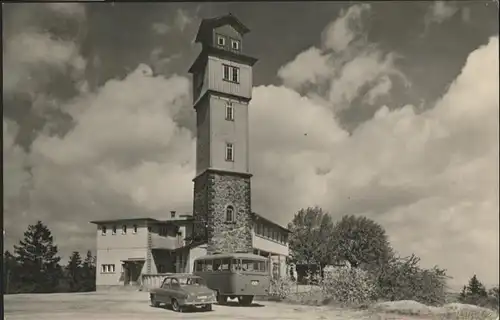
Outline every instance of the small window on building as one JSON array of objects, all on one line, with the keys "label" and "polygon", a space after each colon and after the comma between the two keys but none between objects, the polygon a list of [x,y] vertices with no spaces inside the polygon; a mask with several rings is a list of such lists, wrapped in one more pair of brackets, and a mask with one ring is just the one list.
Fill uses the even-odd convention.
[{"label": "small window on building", "polygon": [[229,222],[233,222],[234,220],[234,210],[233,206],[228,206],[226,209],[226,221]]},{"label": "small window on building", "polygon": [[101,229],[102,235],[105,236],[107,231],[107,230],[106,226],[102,226]]},{"label": "small window on building", "polygon": [[225,44],[225,37],[218,35],[217,40],[217,44],[220,46],[224,46]]},{"label": "small window on building", "polygon": [[118,227],[114,226],[112,228],[112,235],[116,235],[117,228]]},{"label": "small window on building", "polygon": [[239,68],[235,67],[232,67],[232,82],[239,83]]},{"label": "small window on building", "polygon": [[122,233],[123,235],[127,233],[127,226],[126,225],[122,225]]},{"label": "small window on building", "polygon": [[240,41],[236,40],[232,40],[231,42],[232,46],[231,46],[233,50],[239,51],[240,49]]},{"label": "small window on building", "polygon": [[113,264],[105,264],[101,265],[101,273],[115,273],[115,265]]},{"label": "small window on building", "polygon": [[226,120],[233,121],[234,119],[234,108],[231,101],[226,104]]},{"label": "small window on building", "polygon": [[229,81],[230,81],[230,67],[227,65],[223,65],[223,79]]},{"label": "small window on building", "polygon": [[133,225],[133,234],[136,234],[138,230],[138,226],[137,225]]},{"label": "small window on building", "polygon": [[227,161],[234,161],[234,148],[232,143],[228,143],[226,144],[225,159]]},{"label": "small window on building", "polygon": [[152,232],[152,226],[148,226],[148,228],[147,226],[148,232]]}]

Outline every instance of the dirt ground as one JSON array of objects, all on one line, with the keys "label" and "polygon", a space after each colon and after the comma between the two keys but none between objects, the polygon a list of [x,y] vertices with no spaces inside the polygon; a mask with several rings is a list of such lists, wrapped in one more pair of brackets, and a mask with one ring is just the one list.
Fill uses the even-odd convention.
[{"label": "dirt ground", "polygon": [[62,319],[86,320],[91,319],[185,319],[214,319],[250,320],[257,319],[290,320],[299,319],[303,320],[370,319],[403,319],[403,317],[391,316],[371,315],[361,311],[346,310],[329,307],[298,306],[273,302],[258,302],[248,307],[241,307],[234,304],[226,306],[214,305],[213,311],[207,312],[198,311],[192,312],[177,313],[165,308],[154,308],[149,306],[149,297],[147,292],[93,292],[91,293],[54,294],[30,294],[8,295],[4,296],[4,304],[5,318],[9,320],[20,319],[49,319],[53,320]]}]

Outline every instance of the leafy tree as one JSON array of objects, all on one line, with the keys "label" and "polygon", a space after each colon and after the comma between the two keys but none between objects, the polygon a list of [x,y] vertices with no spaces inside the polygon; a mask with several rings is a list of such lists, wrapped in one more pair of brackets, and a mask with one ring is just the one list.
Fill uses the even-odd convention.
[{"label": "leafy tree", "polygon": [[393,256],[393,252],[384,229],[374,221],[362,216],[346,215],[340,221],[336,223],[333,229],[333,243],[329,244],[337,258],[341,260],[348,261],[353,268],[362,267],[366,269],[376,269],[388,263]]},{"label": "leafy tree", "polygon": [[300,210],[294,217],[292,221],[288,226],[291,232],[289,239],[290,248],[292,261],[296,263],[309,265],[314,264],[320,266],[320,270],[323,270],[324,266],[334,262],[334,257],[331,248],[331,238],[333,227],[333,223],[330,215],[318,207],[308,207],[310,208]]},{"label": "leafy tree", "polygon": [[96,268],[95,258],[92,254],[90,250],[88,250],[85,259],[82,264],[82,283],[80,289],[82,291],[95,291],[96,287],[95,288]]},{"label": "leafy tree", "polygon": [[60,258],[57,254],[58,250],[53,241],[53,237],[49,228],[40,221],[33,225],[29,225],[27,230],[24,234],[24,240],[20,240],[19,245],[14,246],[15,258],[19,265],[17,272],[16,278],[22,286],[22,291],[27,292],[55,292],[62,273],[59,264]]},{"label": "leafy tree", "polygon": [[79,252],[74,251],[71,256],[65,269],[70,291],[74,292],[75,291],[79,291],[83,281],[83,270],[82,261]]},{"label": "leafy tree", "polygon": [[446,282],[448,278],[444,269],[441,269],[436,266],[431,269],[424,269],[419,266],[420,259],[413,254],[409,257],[402,258],[400,257],[392,257],[386,265],[382,268],[376,269],[374,274],[377,286],[376,293],[376,298],[379,299],[394,301],[399,300],[413,300],[430,305],[439,305],[445,302],[446,294]]}]

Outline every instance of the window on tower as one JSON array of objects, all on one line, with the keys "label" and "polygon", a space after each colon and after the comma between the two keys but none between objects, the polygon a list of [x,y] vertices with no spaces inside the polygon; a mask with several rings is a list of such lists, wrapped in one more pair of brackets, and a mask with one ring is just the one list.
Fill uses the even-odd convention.
[{"label": "window on tower", "polygon": [[233,121],[234,119],[234,109],[231,101],[226,104],[226,120]]},{"label": "window on tower", "polygon": [[227,65],[223,65],[223,79],[229,81],[230,79],[230,67]]},{"label": "window on tower", "polygon": [[218,34],[217,40],[217,44],[220,46],[225,46],[225,38],[223,36],[219,35]]},{"label": "window on tower", "polygon": [[240,41],[236,40],[232,40],[231,42],[231,46],[233,50],[238,51],[239,51],[240,47]]},{"label": "window on tower", "polygon": [[234,222],[234,210],[233,206],[229,205],[231,206],[227,206],[226,211],[226,222]]},{"label": "window on tower", "polygon": [[234,161],[234,151],[233,144],[231,143],[227,143],[226,146],[226,152],[225,157],[226,161]]},{"label": "window on tower", "polygon": [[232,81],[236,83],[239,83],[239,68],[235,67],[232,67]]}]

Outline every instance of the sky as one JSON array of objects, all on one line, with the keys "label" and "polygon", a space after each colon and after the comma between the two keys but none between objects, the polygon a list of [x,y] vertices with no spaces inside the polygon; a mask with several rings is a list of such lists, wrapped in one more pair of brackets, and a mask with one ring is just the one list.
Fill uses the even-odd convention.
[{"label": "sky", "polygon": [[498,6],[493,1],[455,2],[389,2],[185,3],[113,4],[93,3],[55,3],[3,4],[3,75],[4,247],[8,249],[18,242],[28,225],[41,220],[49,226],[64,258],[74,251],[95,250],[95,227],[89,220],[138,217],[162,218],[171,210],[191,213],[195,156],[195,114],[192,106],[191,79],[187,71],[201,49],[193,41],[201,20],[231,12],[252,30],[244,39],[245,53],[260,59],[254,67],[253,98],[249,106],[253,211],[286,226],[300,208],[319,205],[337,220],[345,214],[364,215],[383,225],[395,250],[404,256],[416,253],[425,267],[439,266],[448,269],[451,287],[461,287],[474,273],[487,285],[499,283],[499,145]]}]

